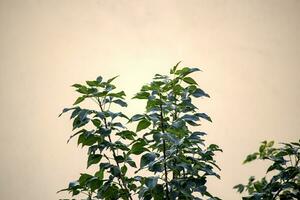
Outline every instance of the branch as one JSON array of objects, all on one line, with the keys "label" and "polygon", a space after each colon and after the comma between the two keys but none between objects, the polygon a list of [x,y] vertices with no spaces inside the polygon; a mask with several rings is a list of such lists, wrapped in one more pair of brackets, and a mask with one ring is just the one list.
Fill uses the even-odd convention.
[{"label": "branch", "polygon": [[[121,183],[122,182],[123,185],[127,192],[128,192],[130,200],[133,200],[130,194],[130,190],[128,189],[123,176],[122,177],[122,173],[119,178],[118,176],[118,180],[119,184],[123,190],[122,184],[121,186]],[[117,165],[120,170],[120,168],[119,164],[116,160],[117,160],[116,157],[117,157],[116,153],[114,149],[112,149],[114,160],[115,160]],[[101,102],[99,98],[97,99],[98,101],[101,112],[104,112],[104,110],[101,103]],[[108,128],[106,117],[104,117],[104,121],[105,127],[107,130]],[[109,134],[108,136],[110,144],[111,142],[112,144],[112,140]],[[121,182],[119,181],[121,180]]]},{"label": "branch", "polygon": [[[163,149],[164,165],[165,176],[166,190],[166,199],[169,200],[170,200],[169,196],[168,181],[168,175],[166,163],[166,143],[164,138],[163,140]],[[163,114],[162,103],[160,103],[160,117],[161,129],[163,133],[165,133],[164,129],[163,120]],[[161,99],[161,94],[160,96],[160,101]]]}]

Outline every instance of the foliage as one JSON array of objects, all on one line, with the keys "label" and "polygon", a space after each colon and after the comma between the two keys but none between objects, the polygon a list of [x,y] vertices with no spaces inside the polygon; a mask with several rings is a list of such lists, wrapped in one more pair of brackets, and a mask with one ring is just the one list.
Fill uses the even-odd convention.
[{"label": "foliage", "polygon": [[300,195],[300,167],[299,163],[300,157],[300,141],[296,142],[286,143],[282,143],[281,147],[275,148],[273,140],[272,142],[263,141],[260,147],[258,152],[248,155],[244,163],[251,162],[258,159],[261,160],[267,160],[271,162],[271,164],[265,173],[273,175],[269,181],[266,176],[259,180],[257,180],[252,175],[246,185],[240,184],[233,187],[240,193],[247,191],[249,195],[247,197],[243,197],[243,199],[248,200],[273,200],[277,199],[286,200],[299,199]]},{"label": "foliage", "polygon": [[156,74],[153,80],[150,84],[144,85],[138,93],[133,98],[147,101],[145,114],[136,114],[129,120],[132,122],[137,122],[136,132],[144,131],[143,136],[135,140],[133,145],[131,151],[138,155],[142,154],[140,161],[140,167],[138,171],[146,169],[148,171],[153,172],[153,176],[145,177],[138,176],[135,178],[141,182],[138,187],[139,199],[147,200],[152,199],[158,200],[163,199],[184,199],[189,200],[196,199],[200,199],[199,194],[203,197],[207,197],[211,199],[219,199],[209,193],[206,186],[207,176],[214,176],[219,178],[218,174],[214,172],[214,168],[218,168],[213,157],[216,151],[222,151],[217,145],[212,144],[205,148],[203,137],[206,133],[197,130],[193,131],[189,126],[198,127],[201,119],[207,120],[211,122],[211,118],[207,114],[199,112],[197,107],[192,102],[192,98],[205,97],[209,97],[209,95],[199,88],[195,80],[189,76],[192,72],[201,71],[197,68],[191,68],[185,67],[181,69],[177,69],[179,63],[170,70],[171,77],[164,75]]},{"label": "foliage", "polygon": [[[76,181],[70,183],[68,188],[61,190],[71,192],[73,196],[80,193],[87,194],[89,199],[93,198],[114,200],[119,199],[132,199],[130,191],[135,191],[135,186],[132,178],[126,177],[128,166],[136,167],[135,163],[130,157],[128,144],[136,136],[135,132],[127,130],[121,122],[123,118],[128,119],[128,117],[121,112],[113,112],[110,108],[112,103],[124,107],[128,104],[124,101],[125,91],[115,92],[116,87],[111,83],[116,77],[110,79],[105,82],[100,75],[96,80],[90,81],[86,81],[86,84],[73,84],[77,92],[81,94],[74,103],[74,107],[64,109],[60,116],[65,112],[72,111],[70,120],[73,120],[73,131],[76,131],[69,140],[78,135],[78,145],[84,147],[88,147],[88,152],[87,169],[92,165],[98,165],[98,170],[93,174],[82,173]],[[87,100],[92,100],[100,108],[97,110],[79,107],[79,103]]]},{"label": "foliage", "polygon": [[[121,112],[112,112],[110,104],[116,104],[126,108],[127,104],[124,99],[125,95],[123,91],[115,92],[116,87],[111,83],[116,77],[104,81],[100,75],[96,80],[88,81],[84,84],[73,84],[77,92],[81,94],[76,100],[73,107],[64,109],[61,115],[72,110],[71,117],[74,134],[69,138],[77,137],[78,145],[88,148],[87,167],[97,166],[97,171],[93,174],[82,173],[78,179],[70,183],[68,188],[61,190],[70,192],[73,196],[81,193],[87,195],[89,199],[100,199],[111,200],[122,199],[126,200],[137,194],[139,199],[150,200],[174,199],[187,200],[207,198],[213,200],[218,198],[209,193],[206,186],[207,177],[212,176],[220,178],[214,169],[220,169],[213,158],[216,152],[222,150],[215,144],[205,146],[203,137],[207,134],[198,130],[199,122],[203,119],[211,122],[211,118],[207,114],[199,112],[197,107],[192,102],[193,98],[208,97],[210,96],[199,88],[197,82],[189,74],[200,70],[196,68],[185,67],[181,69],[177,69],[179,62],[169,71],[172,77],[156,74],[152,82],[142,87],[141,91],[136,94],[133,98],[147,100],[146,112],[142,114],[136,114],[129,118]],[[127,172],[137,167],[131,156],[140,157],[140,163],[135,176],[129,177]],[[98,109],[91,109],[80,107],[81,103],[87,100],[91,100],[97,105]],[[124,124],[124,120],[137,125],[135,130],[128,130]],[[153,174],[147,177],[138,175],[142,169]]]}]

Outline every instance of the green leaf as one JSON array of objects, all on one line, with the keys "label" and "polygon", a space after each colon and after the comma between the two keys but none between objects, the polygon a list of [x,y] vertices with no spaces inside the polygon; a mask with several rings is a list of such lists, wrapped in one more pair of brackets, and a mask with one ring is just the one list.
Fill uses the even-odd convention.
[{"label": "green leaf", "polygon": [[145,179],[145,183],[148,188],[151,189],[152,189],[157,185],[158,177],[149,177]]},{"label": "green leaf", "polygon": [[138,132],[144,129],[145,129],[151,125],[151,122],[146,119],[144,119],[140,121],[137,126],[136,132]]},{"label": "green leaf", "polygon": [[259,153],[254,153],[249,155],[248,155],[243,163],[244,164],[248,162],[250,162],[256,159],[258,154]]},{"label": "green leaf", "polygon": [[123,156],[119,155],[115,157],[116,162],[119,163],[125,162],[123,161],[125,160]]},{"label": "green leaf", "polygon": [[92,134],[90,134],[88,132],[81,134],[78,138],[78,145],[81,144],[83,145],[81,146],[90,146],[94,144],[98,141],[98,138]]},{"label": "green leaf", "polygon": [[158,172],[162,172],[164,169],[164,168],[163,164],[157,162],[155,163],[154,163],[150,165],[149,166],[149,171],[156,173]]},{"label": "green leaf", "polygon": [[85,173],[81,174],[81,175],[79,179],[79,183],[81,186],[85,186],[87,181],[88,180],[92,178],[94,176]]},{"label": "green leaf", "polygon": [[64,108],[62,112],[60,113],[58,117],[60,117],[63,113],[68,112],[68,111],[77,109],[79,107],[74,107],[72,108]]},{"label": "green leaf", "polygon": [[92,119],[92,123],[95,125],[93,126],[100,127],[101,123],[102,122],[98,119]]},{"label": "green leaf", "polygon": [[99,163],[102,157],[102,155],[98,154],[93,154],[89,155],[87,164],[87,168],[92,165],[95,164]]},{"label": "green leaf", "polygon": [[151,152],[152,153],[147,153],[142,156],[141,159],[140,164],[140,168],[142,168],[146,166],[150,163],[154,161],[156,158],[157,157],[155,153]]},{"label": "green leaf", "polygon": [[76,91],[83,94],[89,94],[89,90],[86,86],[82,86],[78,88],[77,89]]},{"label": "green leaf", "polygon": [[132,167],[136,168],[137,167],[135,162],[132,160],[127,160],[126,163],[127,163]]},{"label": "green leaf", "polygon": [[137,121],[138,121],[145,118],[144,115],[139,114],[135,114],[137,115],[132,116],[130,120],[129,119],[130,122]]},{"label": "green leaf", "polygon": [[100,188],[100,187],[102,183],[103,182],[96,177],[91,178],[88,182],[87,185],[90,189],[93,193],[96,189]]},{"label": "green leaf", "polygon": [[127,107],[127,103],[121,100],[122,99],[119,99],[111,101],[123,107]]},{"label": "green leaf", "polygon": [[79,88],[83,87],[83,85],[79,84],[73,84],[72,87]]},{"label": "green leaf", "polygon": [[120,177],[121,172],[119,167],[117,166],[112,166],[110,170],[111,170],[111,174],[115,176],[116,177]]},{"label": "green leaf", "polygon": [[144,152],[145,151],[147,151],[147,148],[143,147],[147,144],[144,140],[140,140],[142,141],[139,141],[132,145],[130,152],[132,154],[138,155]]},{"label": "green leaf", "polygon": [[80,103],[85,100],[85,96],[80,96],[82,97],[78,97],[76,101],[75,101],[73,105],[79,104]]},{"label": "green leaf", "polygon": [[82,115],[83,112],[81,112],[73,121],[73,130],[74,130],[83,126],[87,124],[90,120],[86,115]]},{"label": "green leaf", "polygon": [[92,95],[95,97],[103,97],[107,95],[108,93],[108,91],[101,91],[103,92],[98,92]]},{"label": "green leaf", "polygon": [[197,68],[193,68],[185,67],[180,70],[178,70],[174,73],[177,75],[179,75],[183,77],[191,73],[198,71],[199,71],[201,70]]},{"label": "green leaf", "polygon": [[199,85],[197,83],[193,78],[189,77],[186,77],[182,79],[183,81],[189,84]]},{"label": "green leaf", "polygon": [[238,192],[241,193],[244,191],[244,185],[240,184],[236,185],[232,188],[237,189]]},{"label": "green leaf", "polygon": [[100,83],[101,83],[103,79],[102,76],[98,76],[96,79],[97,82]]},{"label": "green leaf", "polygon": [[148,98],[150,95],[148,92],[142,91],[138,93],[132,98],[137,99],[148,99]]},{"label": "green leaf", "polygon": [[128,145],[125,144],[120,141],[116,141],[115,143],[115,147],[118,149],[120,149],[124,151],[129,151],[130,149],[129,150]]},{"label": "green leaf", "polygon": [[199,119],[199,118],[196,114],[194,115],[186,114],[181,117],[181,118],[187,121],[198,121]]},{"label": "green leaf", "polygon": [[112,78],[108,79],[107,83],[111,83],[112,81],[118,77],[120,76],[118,75]]},{"label": "green leaf", "polygon": [[88,132],[84,129],[83,129],[81,130],[80,130],[75,133],[71,135],[67,141],[68,144],[70,140],[77,135],[81,133],[83,133]]},{"label": "green leaf", "polygon": [[170,74],[174,74],[175,73],[178,66],[181,62],[180,60],[170,71]]},{"label": "green leaf", "polygon": [[136,133],[131,131],[125,130],[126,131],[122,131],[115,134],[118,135],[122,138],[125,139],[134,140],[134,136],[136,136]]},{"label": "green leaf", "polygon": [[267,143],[267,147],[272,147],[274,145],[274,141],[271,141]]},{"label": "green leaf", "polygon": [[195,115],[199,117],[207,120],[211,122],[212,122],[211,118],[205,113],[196,113]]},{"label": "green leaf", "polygon": [[108,96],[115,97],[123,99],[125,98],[122,96],[125,96],[125,92],[123,91],[116,93],[110,93],[106,95]]},{"label": "green leaf", "polygon": [[98,177],[99,180],[102,180],[104,177],[104,169],[102,168],[97,172],[96,171],[95,176]]},{"label": "green leaf", "polygon": [[121,172],[124,176],[126,174],[127,170],[127,169],[126,165],[125,165],[121,167]]},{"label": "green leaf", "polygon": [[90,87],[94,87],[99,86],[99,82],[97,81],[86,81],[87,85],[92,86]]},{"label": "green leaf", "polygon": [[211,97],[201,89],[199,88],[197,88],[192,94],[192,95],[197,98],[200,97],[204,97],[202,96],[207,97]]},{"label": "green leaf", "polygon": [[100,135],[105,137],[106,136],[110,135],[111,133],[111,129],[101,128],[98,130],[97,129],[97,133],[101,134]]}]

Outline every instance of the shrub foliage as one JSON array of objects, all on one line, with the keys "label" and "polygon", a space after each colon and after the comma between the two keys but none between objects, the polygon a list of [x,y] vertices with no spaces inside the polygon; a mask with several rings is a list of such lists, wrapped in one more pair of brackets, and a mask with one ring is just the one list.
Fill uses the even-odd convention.
[{"label": "shrub foliage", "polygon": [[[206,187],[207,177],[211,176],[220,178],[216,171],[220,169],[217,165],[214,156],[216,152],[221,150],[216,144],[204,145],[205,132],[198,129],[202,120],[212,121],[208,115],[200,111],[193,101],[197,98],[210,96],[200,88],[197,82],[189,75],[200,70],[196,68],[185,67],[178,70],[178,62],[170,71],[170,75],[155,75],[152,82],[143,86],[133,98],[147,101],[145,111],[134,115],[130,118],[121,112],[112,110],[110,105],[115,104],[126,108],[125,92],[117,90],[113,82],[116,77],[106,80],[99,76],[96,80],[88,81],[84,84],[74,84],[73,86],[80,95],[76,100],[73,107],[64,109],[62,113],[71,112],[70,118],[73,122],[73,129],[74,133],[69,140],[76,137],[79,145],[87,148],[88,155],[87,162],[87,168],[93,165],[97,169],[94,174],[81,173],[77,180],[70,182],[68,188],[59,191],[68,191],[74,196],[80,194],[86,194],[88,199],[96,199],[115,200],[119,199],[132,200],[135,194],[139,199],[169,200],[184,199],[189,200],[206,198],[211,199],[220,199],[211,194]],[[85,101],[93,102],[97,107],[93,109],[80,106]],[[125,123],[136,123],[135,131],[126,128]],[[132,157],[139,157],[140,162],[138,167]],[[140,176],[140,170],[148,172],[149,176]],[[135,175],[129,176],[127,171],[135,171]]]},{"label": "shrub foliage", "polygon": [[247,192],[248,196],[243,197],[243,199],[248,200],[273,200],[277,199],[286,200],[296,200],[300,198],[300,167],[299,163],[300,159],[300,141],[296,142],[286,143],[282,143],[280,147],[274,147],[274,143],[272,140],[271,142],[263,141],[260,147],[259,146],[259,151],[248,155],[244,163],[251,162],[255,160],[267,160],[271,163],[266,172],[268,174],[270,174],[271,178],[264,177],[258,180],[253,176],[250,177],[247,184],[239,184],[233,187],[240,193]]}]

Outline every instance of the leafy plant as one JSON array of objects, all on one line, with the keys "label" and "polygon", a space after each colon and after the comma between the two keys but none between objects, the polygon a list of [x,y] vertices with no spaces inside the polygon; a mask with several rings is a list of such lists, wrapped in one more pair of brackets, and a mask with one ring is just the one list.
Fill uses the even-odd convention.
[{"label": "leafy plant", "polygon": [[[130,131],[126,129],[122,122],[124,118],[128,120],[128,117],[121,112],[112,112],[111,107],[112,103],[124,107],[128,104],[124,101],[125,91],[114,92],[116,88],[112,83],[116,76],[104,82],[100,75],[96,80],[90,81],[86,81],[86,84],[73,84],[77,92],[81,94],[74,103],[74,107],[64,109],[60,116],[65,112],[72,111],[70,119],[73,120],[73,131],[77,130],[68,141],[78,135],[78,145],[84,147],[88,147],[88,152],[87,169],[92,165],[98,165],[98,170],[93,174],[82,173],[76,181],[70,183],[68,188],[61,190],[71,192],[73,196],[82,193],[87,195],[89,199],[95,198],[100,199],[108,199],[112,200],[117,199],[132,199],[130,191],[134,191],[136,187],[133,182],[134,180],[126,176],[127,172],[128,166],[136,167],[135,163],[130,157],[128,144],[136,136],[135,132]],[[78,106],[82,101],[91,100],[97,105],[98,109],[96,110],[85,108]]]},{"label": "leafy plant", "polygon": [[268,174],[272,174],[270,181],[266,176],[259,180],[256,180],[254,176],[250,176],[248,183],[244,185],[243,184],[239,184],[233,187],[240,193],[246,191],[249,195],[242,199],[257,200],[273,200],[277,199],[286,200],[299,199],[300,195],[300,167],[299,163],[300,157],[300,141],[296,142],[286,143],[282,143],[281,147],[275,148],[273,140],[272,142],[263,141],[260,147],[259,146],[259,151],[248,155],[244,163],[251,162],[255,160],[267,160],[271,162],[271,164],[268,168],[266,172]]},{"label": "leafy plant", "polygon": [[[78,144],[88,148],[88,154],[87,167],[98,166],[97,170],[94,174],[82,173],[78,179],[70,183],[68,188],[59,191],[68,191],[73,195],[86,194],[88,199],[97,199],[114,200],[118,199],[131,200],[133,195],[137,194],[139,199],[170,200],[190,200],[194,199],[199,200],[205,197],[211,199],[219,199],[208,192],[206,185],[207,177],[212,176],[220,178],[214,169],[220,169],[213,158],[216,151],[223,151],[215,144],[205,146],[203,137],[207,134],[198,130],[199,122],[203,119],[211,122],[211,118],[207,114],[199,112],[197,107],[193,103],[193,98],[210,97],[198,85],[196,81],[188,75],[200,70],[196,68],[185,67],[181,69],[177,69],[179,62],[170,71],[170,76],[156,74],[152,82],[142,87],[141,91],[134,96],[135,99],[142,99],[147,101],[146,112],[141,114],[137,114],[129,118],[121,112],[115,112],[111,110],[111,105],[116,104],[126,108],[127,104],[124,100],[125,95],[123,91],[115,92],[116,87],[112,83],[116,77],[104,81],[100,75],[96,80],[88,81],[84,84],[74,84],[75,90],[81,94],[76,100],[73,107],[64,109],[60,116],[64,113],[72,111],[70,118],[73,122],[73,130],[76,131],[69,140],[77,136]],[[137,167],[131,156],[140,156],[140,165],[136,173],[144,169],[153,176],[142,176],[138,175],[131,177],[127,176],[127,171]],[[82,108],[78,105],[87,100],[91,100],[96,104],[97,109]],[[136,130],[129,130],[124,126],[124,121],[137,123]]]},{"label": "leafy plant", "polygon": [[[206,186],[207,176],[214,176],[220,178],[218,174],[214,171],[214,167],[219,169],[213,157],[216,151],[222,151],[217,145],[212,144],[205,148],[203,136],[207,134],[194,128],[200,126],[199,122],[202,118],[211,122],[211,118],[207,114],[199,112],[197,107],[192,102],[192,98],[209,97],[209,95],[199,88],[197,83],[193,78],[189,76],[192,72],[201,71],[197,68],[191,68],[185,67],[181,69],[177,69],[179,62],[170,71],[171,77],[164,75],[156,74],[153,80],[150,84],[144,85],[140,91],[133,98],[138,99],[147,100],[146,112],[142,114],[137,114],[130,118],[130,122],[138,122],[136,132],[144,131],[143,136],[135,140],[131,149],[131,153],[139,155],[142,154],[138,171],[145,170],[153,172],[153,176],[146,177],[138,176],[134,178],[141,182],[138,188],[139,198],[147,200],[152,199],[158,200],[163,199],[171,200],[182,199],[190,200],[195,199],[202,199],[196,196],[197,193],[212,199],[219,199],[209,193]],[[194,127],[192,131],[190,126]]]}]

